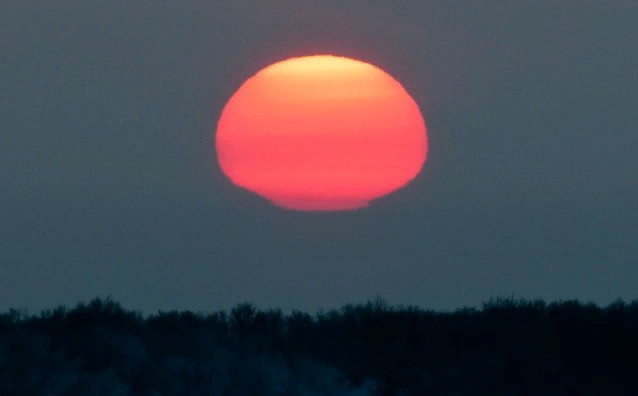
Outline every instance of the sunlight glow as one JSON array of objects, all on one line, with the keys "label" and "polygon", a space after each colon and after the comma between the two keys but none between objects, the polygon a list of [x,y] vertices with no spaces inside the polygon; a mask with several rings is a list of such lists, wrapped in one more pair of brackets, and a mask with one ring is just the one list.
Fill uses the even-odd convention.
[{"label": "sunlight glow", "polygon": [[247,80],[230,99],[223,110],[217,129],[216,146],[221,169],[233,183],[268,199],[280,207],[299,210],[348,210],[366,206],[369,201],[402,187],[416,176],[424,164],[427,151],[426,126],[417,105],[397,80],[375,66],[348,58],[323,55],[290,59],[268,66]]}]

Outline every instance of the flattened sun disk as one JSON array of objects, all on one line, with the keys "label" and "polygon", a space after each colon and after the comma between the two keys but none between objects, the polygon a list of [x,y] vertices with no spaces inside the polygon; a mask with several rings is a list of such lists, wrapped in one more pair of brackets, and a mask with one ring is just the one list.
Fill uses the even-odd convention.
[{"label": "flattened sun disk", "polygon": [[216,147],[219,164],[224,174],[236,185],[258,194],[280,207],[293,210],[316,211],[352,210],[367,206],[369,201],[403,187],[417,175],[425,162],[428,147],[426,126],[418,106],[398,81],[378,67],[353,59],[328,55],[318,55],[289,59],[270,65],[248,79],[229,100],[223,110],[217,126]]}]

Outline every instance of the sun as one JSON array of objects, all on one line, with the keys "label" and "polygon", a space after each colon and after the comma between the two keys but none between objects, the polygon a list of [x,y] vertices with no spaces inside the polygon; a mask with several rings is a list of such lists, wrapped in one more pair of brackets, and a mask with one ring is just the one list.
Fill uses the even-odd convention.
[{"label": "sun", "polygon": [[215,141],[218,161],[222,171],[233,184],[253,192],[282,208],[307,211],[328,211],[351,210],[366,207],[371,200],[388,194],[404,186],[416,177],[425,163],[428,146],[425,122],[417,104],[396,79],[376,66],[350,58],[328,55],[317,55],[292,58],[267,66],[245,81],[227,102],[218,121]]}]

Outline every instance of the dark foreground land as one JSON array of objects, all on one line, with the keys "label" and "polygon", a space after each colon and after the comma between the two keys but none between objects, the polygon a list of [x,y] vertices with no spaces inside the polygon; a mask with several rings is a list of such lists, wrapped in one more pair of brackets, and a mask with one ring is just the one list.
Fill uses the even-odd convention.
[{"label": "dark foreground land", "polygon": [[201,315],[190,312],[162,312],[145,318],[139,313],[126,310],[109,298],[93,300],[70,309],[61,307],[33,316],[13,309],[0,315],[0,395],[94,396],[101,395],[195,396],[302,395],[306,396],[441,395],[540,395],[638,395],[638,299],[629,304],[619,300],[604,308],[575,301],[553,302],[499,299],[484,303],[481,310],[466,308],[450,312],[427,311],[411,306],[390,307],[381,299],[313,315],[296,311],[288,316],[277,310],[259,311],[249,304],[241,304],[230,311]]}]

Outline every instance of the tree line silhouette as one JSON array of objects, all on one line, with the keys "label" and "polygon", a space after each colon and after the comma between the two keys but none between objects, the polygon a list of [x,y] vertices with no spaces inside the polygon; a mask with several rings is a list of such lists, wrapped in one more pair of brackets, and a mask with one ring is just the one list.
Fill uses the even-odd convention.
[{"label": "tree line silhouette", "polygon": [[[439,312],[412,306],[391,306],[379,297],[364,304],[352,305],[312,315],[296,310],[286,316],[279,309],[259,310],[249,303],[239,304],[231,310],[202,314],[185,311],[158,312],[145,318],[141,313],[126,309],[109,297],[94,299],[70,309],[63,306],[34,315],[15,309],[0,314],[0,395],[42,394],[62,365],[79,376],[60,388],[60,395],[89,394],[81,388],[87,377],[108,371],[133,394],[152,395],[187,395],[300,394],[284,387],[277,391],[259,391],[268,379],[250,378],[251,365],[286,367],[287,376],[308,376],[303,372],[329,367],[343,377],[344,386],[354,389],[369,381],[375,384],[369,395],[474,395],[486,393],[493,395],[574,395],[579,394],[638,395],[638,299],[628,304],[620,299],[604,307],[575,300],[553,302],[508,298],[491,299],[479,309],[465,307],[451,312]],[[254,362],[238,368],[239,360]]]}]

